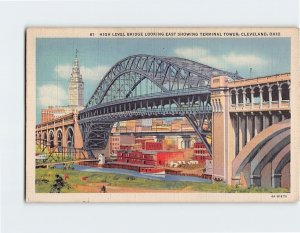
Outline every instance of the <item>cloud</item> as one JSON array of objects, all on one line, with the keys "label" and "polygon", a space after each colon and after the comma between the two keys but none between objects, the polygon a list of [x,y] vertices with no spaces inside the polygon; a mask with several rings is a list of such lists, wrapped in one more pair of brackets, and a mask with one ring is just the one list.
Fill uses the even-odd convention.
[{"label": "cloud", "polygon": [[258,68],[267,65],[268,61],[264,57],[257,55],[253,54],[231,53],[220,55],[215,55],[211,53],[208,49],[200,47],[183,47],[175,49],[174,51],[177,56],[182,57],[196,61],[210,66],[222,69],[228,69],[235,68],[233,69],[243,68],[248,67],[246,68],[254,67]]},{"label": "cloud", "polygon": [[175,54],[180,55],[178,56],[195,57],[207,56],[209,53],[209,52],[206,48],[198,47],[182,47],[175,49]]},{"label": "cloud", "polygon": [[259,56],[251,54],[241,54],[231,53],[227,55],[222,56],[224,57],[222,58],[227,61],[229,63],[233,65],[248,66],[262,66],[268,64],[267,60]]},{"label": "cloud", "polygon": [[[94,81],[102,79],[102,78],[110,68],[109,66],[98,66],[92,67],[80,66],[80,71],[83,77],[83,81],[88,80]],[[70,76],[72,71],[72,66],[70,65],[59,65],[55,67],[55,71],[57,74],[59,78],[68,79],[69,79]]]},{"label": "cloud", "polygon": [[38,88],[38,94],[37,99],[38,97],[38,103],[42,106],[40,107],[56,106],[60,106],[66,104],[68,96],[64,88],[60,86],[51,84],[47,85],[44,85]]}]

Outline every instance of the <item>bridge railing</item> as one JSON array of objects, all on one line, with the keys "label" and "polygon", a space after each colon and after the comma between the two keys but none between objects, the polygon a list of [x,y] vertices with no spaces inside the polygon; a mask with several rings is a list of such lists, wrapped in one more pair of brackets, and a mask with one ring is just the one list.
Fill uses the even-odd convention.
[{"label": "bridge railing", "polygon": [[283,100],[281,101],[274,101],[270,102],[268,101],[260,103],[250,103],[242,104],[244,103],[235,104],[231,104],[230,107],[230,111],[234,112],[235,111],[261,111],[280,110],[290,110],[290,101],[288,100]]},{"label": "bridge railing", "polygon": [[134,110],[118,112],[114,113],[101,114],[100,117],[107,116],[111,117],[112,118],[117,117],[124,114],[127,115],[137,115],[135,114],[142,115],[161,115],[159,114],[165,115],[169,114],[170,115],[180,114],[185,115],[185,114],[202,113],[210,113],[211,111],[211,107],[205,106],[207,107],[200,106],[196,106],[194,107],[181,107],[161,108],[143,108]]}]

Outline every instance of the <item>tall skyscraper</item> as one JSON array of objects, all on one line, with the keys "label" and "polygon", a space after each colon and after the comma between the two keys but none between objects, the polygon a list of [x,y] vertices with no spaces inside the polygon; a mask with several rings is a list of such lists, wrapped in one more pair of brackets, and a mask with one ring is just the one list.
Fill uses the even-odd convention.
[{"label": "tall skyscraper", "polygon": [[82,76],[80,72],[78,55],[78,51],[76,48],[75,56],[73,64],[72,72],[69,81],[69,104],[70,106],[83,107],[84,105],[84,98],[83,94],[84,90],[84,83],[82,79]]}]

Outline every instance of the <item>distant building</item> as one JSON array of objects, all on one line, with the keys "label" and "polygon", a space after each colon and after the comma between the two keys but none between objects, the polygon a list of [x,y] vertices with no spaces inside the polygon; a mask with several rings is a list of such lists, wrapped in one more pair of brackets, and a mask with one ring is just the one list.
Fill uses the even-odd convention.
[{"label": "distant building", "polygon": [[41,110],[41,122],[42,124],[47,122],[52,121],[67,114],[74,113],[76,113],[84,108],[84,98],[83,94],[84,90],[84,85],[80,71],[79,64],[79,60],[77,56],[77,49],[74,60],[71,75],[69,81],[68,97],[69,105],[67,106],[48,106],[48,108],[45,108]]},{"label": "distant building", "polygon": [[206,156],[210,156],[204,144],[205,143],[199,142],[195,142],[194,145],[194,156],[200,156],[204,157]]},{"label": "distant building", "polygon": [[198,161],[199,163],[200,164],[205,165],[207,160],[211,160],[212,159],[205,146],[204,143],[200,142],[195,142],[194,145],[194,150],[193,159]]},{"label": "distant building", "polygon": [[139,151],[129,150],[121,150],[117,152],[117,162],[122,163],[141,165],[163,166],[166,166],[169,161],[175,161],[184,160],[184,154],[183,152],[173,151],[153,151],[143,150]]},{"label": "distant building", "polygon": [[50,106],[47,108],[45,108],[41,110],[41,123],[45,123],[53,120],[67,114],[72,113],[72,108],[64,107],[56,107]]},{"label": "distant building", "polygon": [[147,118],[149,119],[139,119],[137,125],[144,127],[151,127],[152,125],[152,118]]},{"label": "distant building", "polygon": [[163,119],[159,118],[156,118],[152,119],[152,127],[159,126],[165,125],[164,124]]},{"label": "distant building", "polygon": [[139,138],[134,139],[136,140],[134,141],[138,144],[140,144],[142,149],[145,150],[146,146],[146,143],[149,142],[154,142],[154,138],[156,137],[150,136],[147,137]]},{"label": "distant building", "polygon": [[166,137],[162,140],[163,144],[163,149],[166,150],[177,150],[178,148],[178,138],[180,137],[176,136],[169,136],[167,137]]},{"label": "distant building", "polygon": [[146,141],[145,144],[145,148],[142,149],[149,150],[161,150],[163,149],[162,142],[156,142]]},{"label": "distant building", "polygon": [[69,105],[71,106],[80,107],[84,107],[84,94],[83,96],[84,88],[84,83],[82,79],[82,76],[80,72],[79,61],[78,57],[77,55],[78,51],[76,48],[76,52],[73,64],[72,72],[69,81]]},{"label": "distant building", "polygon": [[128,145],[135,144],[135,138],[134,136],[126,135],[111,135],[110,138],[110,152],[113,153],[117,153],[117,151],[119,151],[121,147],[119,146],[124,145]]},{"label": "distant building", "polygon": [[127,131],[135,131],[136,125],[136,120],[128,120],[130,121],[126,121],[126,127]]}]

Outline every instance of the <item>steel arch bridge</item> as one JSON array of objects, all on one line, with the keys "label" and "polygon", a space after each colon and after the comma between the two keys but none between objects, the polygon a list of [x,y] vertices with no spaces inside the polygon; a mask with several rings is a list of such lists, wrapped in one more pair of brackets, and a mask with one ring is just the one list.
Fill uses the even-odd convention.
[{"label": "steel arch bridge", "polygon": [[99,149],[100,150],[105,148],[108,141],[110,132],[115,122],[135,119],[163,117],[186,117],[189,121],[207,148],[210,153],[212,151],[203,134],[203,123],[206,121],[210,126],[211,122],[210,81],[212,77],[216,76],[225,75],[229,77],[233,80],[242,78],[235,73],[224,71],[186,59],[174,57],[165,57],[146,55],[132,55],[116,63],[104,76],[88,102],[84,110],[80,111],[78,119],[84,143],[84,148],[87,150]]}]

